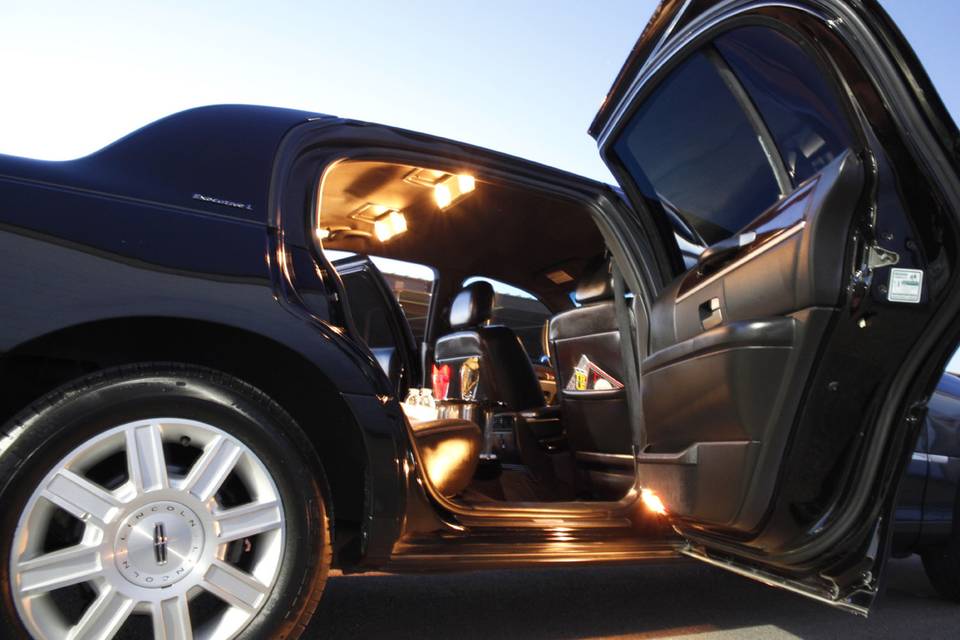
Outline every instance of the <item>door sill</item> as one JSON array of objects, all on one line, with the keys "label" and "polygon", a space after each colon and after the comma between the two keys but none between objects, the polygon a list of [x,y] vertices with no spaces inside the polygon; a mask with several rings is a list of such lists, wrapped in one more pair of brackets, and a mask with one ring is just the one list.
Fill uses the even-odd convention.
[{"label": "door sill", "polygon": [[594,565],[622,565],[683,559],[681,539],[675,538],[642,539],[634,529],[621,527],[615,529],[557,528],[535,531],[504,527],[495,531],[481,532],[474,531],[460,536],[425,535],[403,539],[395,545],[390,559],[382,569],[386,571],[407,572],[452,571],[486,569],[499,569],[534,566],[543,567],[577,564]]},{"label": "door sill", "polygon": [[625,496],[617,501],[524,502],[499,502],[470,504],[445,498],[442,505],[457,515],[459,524],[467,526],[491,526],[495,527],[514,526],[546,527],[553,526],[598,527],[604,528],[626,526],[631,520],[630,515],[637,505],[639,495],[635,488],[631,488]]}]

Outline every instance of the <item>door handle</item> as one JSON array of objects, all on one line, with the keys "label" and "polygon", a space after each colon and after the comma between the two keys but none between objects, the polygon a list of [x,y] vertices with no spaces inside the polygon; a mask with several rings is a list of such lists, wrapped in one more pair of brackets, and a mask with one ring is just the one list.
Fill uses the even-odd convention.
[{"label": "door handle", "polygon": [[719,298],[716,297],[704,302],[699,305],[699,312],[702,328],[708,330],[719,325],[723,322],[722,312]]}]

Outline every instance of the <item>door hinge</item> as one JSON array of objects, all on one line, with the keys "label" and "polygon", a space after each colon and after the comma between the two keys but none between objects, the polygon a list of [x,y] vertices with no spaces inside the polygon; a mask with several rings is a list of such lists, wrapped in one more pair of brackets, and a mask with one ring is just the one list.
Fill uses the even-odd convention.
[{"label": "door hinge", "polygon": [[881,247],[875,243],[871,243],[867,247],[860,266],[853,272],[847,290],[851,297],[850,301],[851,310],[856,311],[865,298],[872,284],[874,272],[877,268],[888,267],[898,264],[900,259],[899,254]]},{"label": "door hinge", "polygon": [[892,266],[898,264],[900,258],[898,253],[883,248],[875,244],[868,247],[866,263],[869,269],[873,269]]}]

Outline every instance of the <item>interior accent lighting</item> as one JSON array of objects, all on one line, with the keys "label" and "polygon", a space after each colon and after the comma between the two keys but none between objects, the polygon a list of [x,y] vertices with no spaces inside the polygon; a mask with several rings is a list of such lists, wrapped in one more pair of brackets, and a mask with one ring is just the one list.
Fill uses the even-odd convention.
[{"label": "interior accent lighting", "polygon": [[391,238],[404,232],[407,230],[407,222],[403,213],[396,210],[389,210],[374,221],[374,234],[380,242],[385,242]]},{"label": "interior accent lighting", "polygon": [[652,491],[644,487],[641,491],[641,501],[647,510],[658,515],[665,515],[668,511],[659,496]]},{"label": "interior accent lighting", "polygon": [[445,209],[451,206],[475,190],[476,186],[475,177],[465,174],[452,175],[434,186],[434,198],[440,209]]}]

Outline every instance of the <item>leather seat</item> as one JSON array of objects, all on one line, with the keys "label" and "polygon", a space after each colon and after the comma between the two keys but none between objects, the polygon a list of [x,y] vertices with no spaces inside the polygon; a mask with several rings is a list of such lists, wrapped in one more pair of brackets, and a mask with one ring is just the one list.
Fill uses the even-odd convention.
[{"label": "leather seat", "polygon": [[550,320],[549,337],[564,427],[578,466],[589,470],[587,475],[594,489],[606,487],[614,494],[621,491],[620,485],[629,481],[621,476],[633,473],[632,438],[624,382],[624,371],[609,260],[599,260],[585,271],[579,282],[574,296],[580,307],[556,315]]},{"label": "leather seat", "polygon": [[493,314],[495,294],[491,285],[484,281],[477,281],[463,288],[454,298],[449,315],[449,323],[454,332],[439,338],[435,344],[434,359],[438,366],[450,366],[450,384],[447,394],[448,399],[475,401],[498,411],[521,411],[544,406],[544,396],[528,355],[516,334],[508,327],[489,324]]},{"label": "leather seat", "polygon": [[453,419],[437,420],[411,423],[415,443],[427,476],[437,491],[446,497],[451,498],[463,491],[470,483],[478,465],[482,442],[482,435],[479,427],[472,422]]}]

